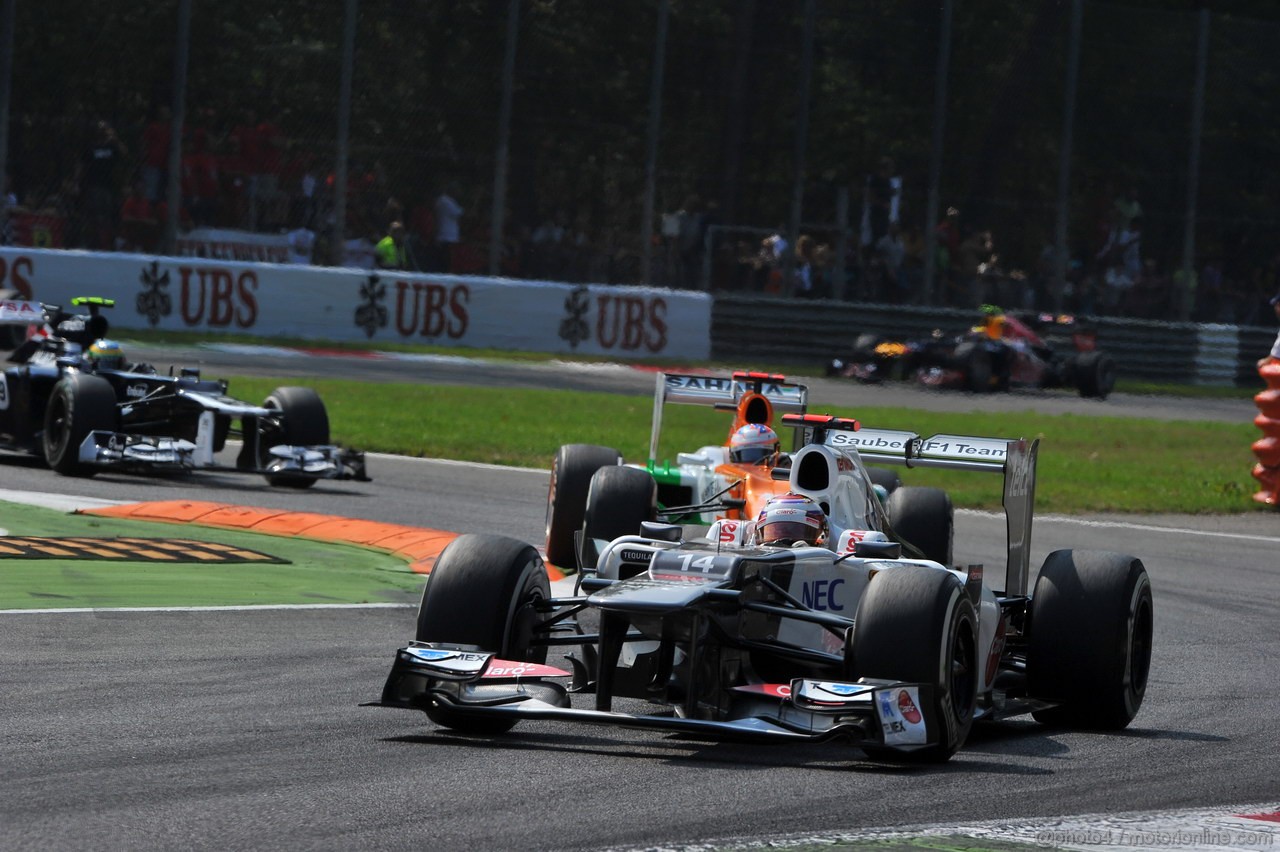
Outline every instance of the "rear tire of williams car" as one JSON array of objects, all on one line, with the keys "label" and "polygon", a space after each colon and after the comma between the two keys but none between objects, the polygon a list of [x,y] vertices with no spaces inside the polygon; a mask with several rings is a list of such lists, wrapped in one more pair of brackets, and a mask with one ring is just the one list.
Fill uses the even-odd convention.
[{"label": "rear tire of williams car", "polygon": [[945,762],[964,744],[973,723],[977,700],[979,671],[977,616],[962,582],[951,572],[920,566],[904,566],[881,571],[873,577],[859,603],[854,624],[853,667],[858,677],[879,678],[934,685],[933,698],[927,709],[935,744],[914,752],[899,752],[887,747],[866,747],[867,755],[875,759]]},{"label": "rear tire of williams car", "polygon": [[601,446],[585,444],[569,444],[560,447],[553,462],[549,486],[546,520],[546,551],[548,560],[559,567],[570,569],[576,567],[575,535],[582,527],[588,492],[592,477],[598,469],[622,465],[622,456],[617,450]]},{"label": "rear tire of williams car", "polygon": [[98,471],[94,466],[79,461],[80,446],[92,431],[101,430],[115,432],[118,428],[118,411],[115,392],[110,383],[103,377],[81,373],[67,373],[54,387],[45,411],[43,438],[43,452],[48,465],[58,473],[69,476],[90,477]]},{"label": "rear tire of williams car", "polygon": [[919,549],[926,558],[947,566],[951,566],[954,531],[954,509],[949,496],[944,490],[935,488],[905,486],[892,491],[886,503],[886,512],[891,530],[897,537]]},{"label": "rear tire of williams car", "polygon": [[[324,404],[316,391],[305,387],[280,387],[273,391],[262,404],[264,408],[277,410],[281,413],[274,423],[262,422],[259,449],[259,465],[264,466],[270,461],[269,448],[276,445],[303,446],[321,446],[330,444],[329,422]],[[311,487],[317,480],[313,477],[282,475],[266,476],[269,485],[302,489]]]},{"label": "rear tire of williams car", "polygon": [[[533,546],[502,536],[469,534],[458,537],[443,550],[427,580],[418,614],[415,638],[419,641],[472,645],[511,661],[546,662],[547,646],[533,646],[532,639],[539,619],[536,604],[550,598],[549,579],[545,565]],[[515,721],[468,717],[444,706],[433,705],[426,714],[439,725],[471,733],[500,733],[510,729]]]},{"label": "rear tire of williams car", "polygon": [[1142,705],[1149,674],[1153,632],[1153,604],[1150,580],[1141,560],[1115,552],[1059,550],[1050,554],[1041,569],[1033,591],[1027,654],[1028,687],[1032,698],[1057,702],[1059,706],[1033,713],[1036,720],[1046,724],[1119,731],[1128,725]]}]

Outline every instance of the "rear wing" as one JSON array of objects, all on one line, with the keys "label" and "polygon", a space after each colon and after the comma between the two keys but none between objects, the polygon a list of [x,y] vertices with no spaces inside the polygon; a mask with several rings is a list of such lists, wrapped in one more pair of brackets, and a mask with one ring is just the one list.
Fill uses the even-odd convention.
[{"label": "rear wing", "polygon": [[757,394],[766,398],[776,413],[804,413],[807,408],[808,389],[804,384],[786,381],[785,376],[759,372],[733,372],[730,377],[671,373],[658,373],[656,381],[649,459],[656,464],[664,404],[669,403],[702,405],[731,410],[736,409],[743,398],[750,394]]},{"label": "rear wing", "polygon": [[43,323],[45,317],[44,308],[41,303],[33,301],[5,300],[0,300],[0,325],[33,325]]},{"label": "rear wing", "polygon": [[910,431],[859,428],[855,421],[832,418],[830,424],[815,423],[812,415],[806,418],[783,417],[783,424],[812,430],[813,439],[836,449],[855,450],[865,463],[996,473],[1003,475],[1003,505],[1006,517],[1007,539],[1006,596],[1026,596],[1029,592],[1030,551],[1034,503],[1038,440],[1014,439],[939,434],[925,439]]}]

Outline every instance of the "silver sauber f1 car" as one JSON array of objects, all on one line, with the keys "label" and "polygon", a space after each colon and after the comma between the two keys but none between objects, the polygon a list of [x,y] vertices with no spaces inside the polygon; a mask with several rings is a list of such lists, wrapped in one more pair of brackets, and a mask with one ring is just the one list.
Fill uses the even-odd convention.
[{"label": "silver sauber f1 car", "polygon": [[[110,299],[75,298],[71,305],[88,309],[85,315],[66,314],[60,307],[25,301],[0,301],[0,325],[26,326],[34,332],[8,356],[9,363],[0,374],[0,449],[41,455],[58,474],[89,477],[105,467],[137,471],[175,472],[208,469],[261,474],[273,485],[305,488],[324,478],[367,480],[363,453],[331,445],[326,407],[313,389],[301,387],[279,387],[259,406],[228,397],[226,381],[201,379],[198,369],[182,368],[177,375],[162,375],[149,365],[126,363],[118,344],[106,338],[109,324],[100,309],[114,305]],[[222,451],[229,437],[239,437],[243,444],[234,465],[219,466],[215,455]]]},{"label": "silver sauber f1 car", "polygon": [[[1031,588],[1029,561],[1038,442],[858,429],[855,421],[812,415],[803,418],[809,445],[830,451],[831,458],[1001,474],[1008,533],[1003,589],[998,587],[1000,572],[903,556],[903,546],[883,530],[842,530],[837,540],[786,540],[769,523],[718,520],[708,528],[651,522],[604,545],[595,564],[577,576],[574,594],[553,598],[544,564],[532,545],[497,535],[463,535],[445,549],[428,578],[418,615],[415,641],[397,651],[378,705],[422,710],[436,723],[462,732],[497,735],[530,718],[658,729],[701,737],[773,741],[845,740],[873,759],[946,761],[963,745],[973,723],[1030,713],[1043,723],[1105,729],[1122,729],[1135,717],[1145,695],[1152,645],[1153,606],[1149,577],[1140,559],[1110,551],[1060,550],[1049,554]],[[824,486],[815,466],[794,466],[789,499],[823,502]]]}]

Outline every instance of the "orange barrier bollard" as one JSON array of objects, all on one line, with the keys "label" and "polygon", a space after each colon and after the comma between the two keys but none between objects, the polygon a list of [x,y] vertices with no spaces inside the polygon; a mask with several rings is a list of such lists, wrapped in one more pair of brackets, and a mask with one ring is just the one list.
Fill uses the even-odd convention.
[{"label": "orange barrier bollard", "polygon": [[1253,495],[1254,501],[1280,509],[1280,362],[1273,361],[1259,368],[1259,374],[1267,385],[1267,389],[1255,395],[1254,400],[1261,413],[1253,421],[1263,431],[1264,437],[1254,442],[1251,447],[1259,462],[1253,469],[1252,474],[1263,489]]}]

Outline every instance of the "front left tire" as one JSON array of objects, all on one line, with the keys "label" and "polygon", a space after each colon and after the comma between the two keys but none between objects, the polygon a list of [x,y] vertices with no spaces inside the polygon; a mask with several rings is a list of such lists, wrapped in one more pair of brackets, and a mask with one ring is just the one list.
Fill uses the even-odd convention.
[{"label": "front left tire", "polygon": [[[540,620],[537,605],[550,598],[550,583],[544,562],[532,546],[504,536],[470,534],[459,536],[443,550],[428,578],[419,607],[415,637],[418,641],[473,645],[507,660],[545,663],[548,647],[532,643]],[[440,725],[468,733],[493,734],[508,731],[516,723],[509,719],[475,718],[443,704],[437,703],[427,709],[427,716]]]}]

